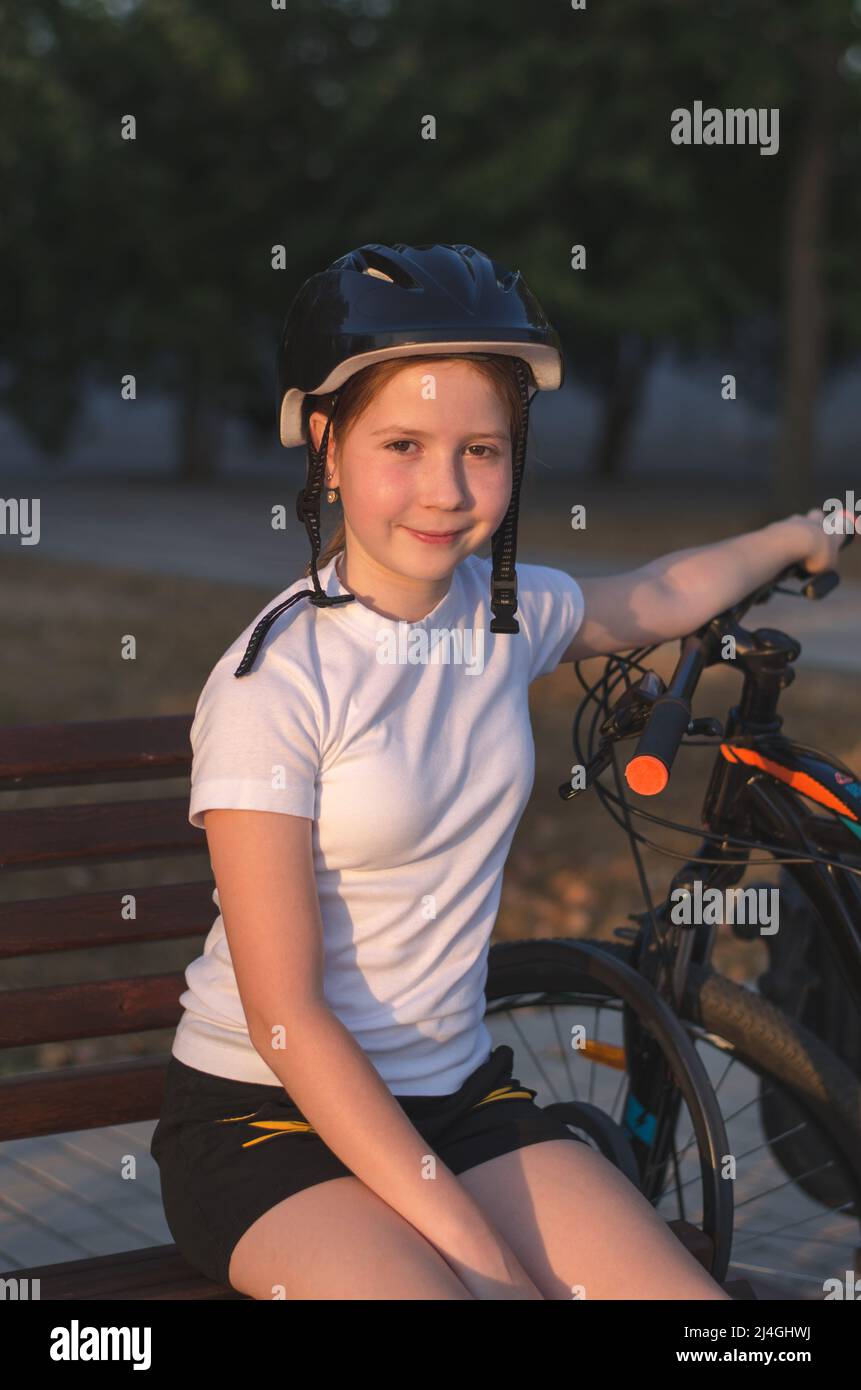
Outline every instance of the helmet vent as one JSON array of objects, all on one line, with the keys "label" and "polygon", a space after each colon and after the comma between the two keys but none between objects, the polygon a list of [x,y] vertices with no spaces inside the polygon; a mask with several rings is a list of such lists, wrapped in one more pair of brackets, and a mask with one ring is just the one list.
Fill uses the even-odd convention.
[{"label": "helmet vent", "polygon": [[387,256],[383,249],[378,250],[371,244],[360,249],[356,255],[356,268],[361,270],[362,274],[370,275],[403,288],[414,289],[419,287],[417,282],[398,256]]}]

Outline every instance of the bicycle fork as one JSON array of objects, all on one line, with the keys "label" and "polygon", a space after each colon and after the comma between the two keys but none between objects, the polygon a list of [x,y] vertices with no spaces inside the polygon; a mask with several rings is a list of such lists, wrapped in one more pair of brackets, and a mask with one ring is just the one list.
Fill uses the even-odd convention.
[{"label": "bicycle fork", "polygon": [[629,1084],[622,1124],[632,1146],[640,1174],[640,1186],[645,1196],[655,1205],[664,1192],[667,1180],[667,1169],[671,1164],[677,1181],[680,1218],[687,1219],[678,1171],[678,1157],[673,1144],[681,1103],[681,1093],[666,1062],[661,1048],[639,1022],[631,1009],[625,1005],[623,1024]]},{"label": "bicycle fork", "polygon": [[[675,1137],[682,1101],[681,1091],[666,1060],[664,1051],[627,1005],[623,1012],[623,1033],[629,1085],[622,1122],[637,1160],[643,1193],[655,1206],[667,1189],[668,1169],[676,1184],[679,1218],[687,1219],[679,1162],[684,1152],[677,1152]],[[650,914],[641,914],[641,926],[635,949],[636,968],[671,1005],[678,1016],[682,1016],[682,1000],[690,961],[695,953],[696,932],[667,922],[665,902],[655,913],[657,920],[653,926]]]}]

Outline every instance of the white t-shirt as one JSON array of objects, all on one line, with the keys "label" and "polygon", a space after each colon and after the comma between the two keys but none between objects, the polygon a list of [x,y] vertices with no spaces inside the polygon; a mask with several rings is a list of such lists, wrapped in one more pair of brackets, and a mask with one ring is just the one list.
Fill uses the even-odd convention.
[{"label": "white t-shirt", "polygon": [[[527,694],[530,681],[554,670],[583,620],[584,599],[578,581],[556,568],[517,563],[519,634],[491,634],[490,560],[472,555],[457,565],[446,596],[415,624],[382,617],[360,601],[319,610],[303,597],[272,624],[249,675],[233,676],[258,617],[312,581],[301,577],[260,612],[218,661],[201,691],[191,731],[193,755],[189,820],[199,828],[208,808],[258,809],[312,818],[314,866],[324,934],[324,995],[329,1006],[354,1037],[395,1095],[438,1095],[452,1093],[491,1052],[492,1038],[484,1023],[487,951],[499,903],[505,859],[534,782],[535,760]],[[245,1082],[281,1084],[250,1041],[215,889],[217,915],[200,955],[188,966],[173,1054],[188,1066]],[[331,560],[318,573],[327,594],[346,593]]]}]

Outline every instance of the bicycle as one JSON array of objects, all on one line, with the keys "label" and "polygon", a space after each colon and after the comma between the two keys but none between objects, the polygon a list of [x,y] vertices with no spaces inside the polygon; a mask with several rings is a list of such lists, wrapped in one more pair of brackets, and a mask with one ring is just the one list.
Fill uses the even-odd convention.
[{"label": "bicycle", "polygon": [[[721,1280],[729,1264],[785,1288],[793,1280],[820,1292],[825,1278],[855,1267],[861,1214],[861,1085],[857,1068],[805,1023],[797,989],[794,1012],[716,972],[710,964],[718,921],[684,924],[677,909],[710,889],[731,890],[752,863],[778,864],[818,913],[819,937],[833,953],[857,1010],[861,998],[861,783],[837,760],[786,737],[777,709],[780,693],[796,675],[789,667],[802,650],[796,640],[772,629],[745,630],[739,622],[749,608],[781,591],[821,600],[840,580],[834,572],[812,576],[795,564],[682,640],[679,661],[668,684],[642,664],[658,645],[608,657],[602,678],[589,686],[578,662],[574,669],[585,692],[571,731],[583,785],[565,782],[558,793],[566,801],[593,786],[610,815],[628,834],[647,908],[609,941],[535,940],[492,947],[487,989],[489,1014],[504,1012],[520,1035],[520,1051],[558,1107],[579,1103],[572,1061],[593,1063],[585,1109],[567,1112],[607,1156],[619,1162],[658,1210],[672,1200],[684,1221],[692,1214],[713,1246],[712,1272]],[[726,1100],[723,1134],[712,1124],[713,1152],[693,1124],[689,1140],[679,1143],[684,1091],[662,1048],[606,967],[610,961],[641,976],[683,1025],[721,1103],[729,1094],[728,1076],[738,1063],[755,1094]],[[640,738],[626,771],[627,787],[652,796],[665,787],[678,749],[685,743],[718,748],[703,807],[701,828],[679,825],[628,803],[616,759],[616,744]],[[658,908],[652,901],[637,845],[640,841],[672,854],[632,828],[631,814],[702,837],[698,851],[684,862]],[[723,729],[716,718],[692,719],[691,702],[702,672],[722,659],[743,674],[742,696]],[[764,1155],[787,1181],[750,1196],[754,1154],[760,1171]],[[777,1223],[770,1231],[750,1223],[770,1196]],[[615,1131],[612,1142],[593,1115],[596,1081],[603,1085],[600,1110]],[[587,706],[596,705],[585,750],[581,745],[580,727]],[[731,1231],[725,1227],[727,1190],[736,1189]],[[539,1018],[536,1047],[524,1036],[523,1023]],[[610,1037],[599,1039],[598,1011],[610,1019]],[[622,1074],[614,1096],[607,1089],[607,1070]],[[586,1046],[572,1049],[569,1031],[579,1027]],[[612,766],[615,794],[597,778]],[[780,587],[790,577],[803,580],[800,592]],[[814,815],[801,804],[802,795],[822,809]],[[696,1182],[701,1190],[690,1204],[684,1194]],[[824,1237],[817,1226],[827,1216],[833,1225]],[[848,1248],[839,1269],[833,1264],[843,1244]],[[742,923],[741,939],[751,939],[750,923]],[[623,682],[625,689],[610,708],[610,698]],[[754,849],[770,855],[766,860],[750,859]],[[564,1032],[557,1015],[568,1010]],[[721,655],[732,636],[731,657]],[[725,1128],[738,1120],[734,1138]]]}]

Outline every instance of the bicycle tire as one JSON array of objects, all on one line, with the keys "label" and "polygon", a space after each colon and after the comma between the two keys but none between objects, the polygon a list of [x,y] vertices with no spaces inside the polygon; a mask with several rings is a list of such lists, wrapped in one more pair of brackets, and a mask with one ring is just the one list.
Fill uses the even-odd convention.
[{"label": "bicycle tire", "polygon": [[[758,977],[759,992],[789,1016],[797,1019],[820,1039],[861,1079],[861,1013],[838,955],[831,947],[836,928],[826,919],[805,890],[804,879],[795,872],[799,866],[781,867],[778,879],[781,907],[781,932],[766,938],[769,958],[768,968]],[[856,921],[861,928],[861,881],[850,875],[847,891],[854,904]]]},{"label": "bicycle tire", "polygon": [[[683,1015],[731,1044],[740,1058],[781,1083],[785,1093],[780,1102],[766,1101],[781,1122],[766,1126],[771,1135],[792,1129],[799,1113],[810,1112],[838,1151],[854,1181],[852,1215],[861,1216],[861,1083],[845,1062],[819,1037],[798,1020],[785,1013],[767,999],[713,971],[694,966],[690,970],[683,1006]],[[817,1168],[822,1149],[812,1136],[769,1142],[772,1152],[782,1168],[807,1194],[825,1205],[839,1205],[845,1198],[845,1189],[838,1174],[818,1173],[809,1179],[803,1176]]]},{"label": "bicycle tire", "polygon": [[[780,1082],[788,1096],[821,1125],[851,1174],[855,1185],[852,1214],[861,1217],[861,1083],[849,1066],[816,1034],[769,1000],[706,966],[690,965],[682,1005],[682,1017],[729,1043],[742,1062]],[[806,1170],[802,1153],[793,1153],[791,1144],[771,1144],[773,1154],[789,1177],[798,1183],[799,1174]],[[827,1205],[837,1204],[840,1193],[820,1177],[816,1182],[799,1182],[807,1193]],[[632,943],[602,941],[596,943],[613,956],[631,963],[635,949]]]},{"label": "bicycle tire", "polygon": [[488,1004],[534,994],[578,993],[587,996],[620,999],[640,1017],[661,1047],[665,1059],[688,1108],[698,1144],[704,1207],[704,1229],[712,1244],[711,1274],[719,1282],[726,1276],[733,1229],[731,1187],[720,1178],[720,1158],[726,1151],[726,1132],[718,1102],[700,1058],[683,1022],[628,959],[603,949],[606,943],[568,938],[540,939],[495,943],[490,950],[485,991]]}]

